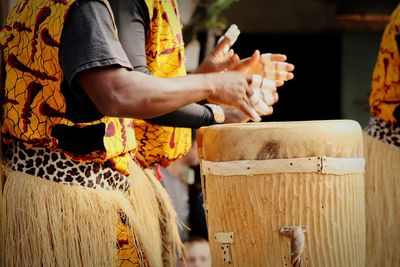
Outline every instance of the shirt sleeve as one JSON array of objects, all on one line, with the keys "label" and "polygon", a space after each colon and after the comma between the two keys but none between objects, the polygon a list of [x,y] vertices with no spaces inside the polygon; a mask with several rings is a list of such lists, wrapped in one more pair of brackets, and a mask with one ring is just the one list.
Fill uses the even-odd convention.
[{"label": "shirt sleeve", "polygon": [[194,103],[183,107],[173,112],[166,114],[162,116],[150,119],[145,119],[150,123],[163,126],[182,127],[188,128],[197,129],[204,126],[208,126],[216,123],[212,111],[208,108],[202,105]]},{"label": "shirt sleeve", "polygon": [[111,0],[109,1],[114,13],[119,35],[120,41],[135,71],[139,71],[144,73],[151,74],[150,73],[147,67],[147,62],[145,50],[146,35],[150,21],[149,15],[146,3],[142,0]]},{"label": "shirt sleeve", "polygon": [[71,87],[73,78],[80,72],[91,68],[118,65],[132,70],[132,67],[126,54],[118,38],[116,33],[112,16],[108,8],[104,4],[99,1],[84,1],[74,2],[66,18],[61,37],[61,43],[59,51],[59,59],[64,74],[64,78]]}]

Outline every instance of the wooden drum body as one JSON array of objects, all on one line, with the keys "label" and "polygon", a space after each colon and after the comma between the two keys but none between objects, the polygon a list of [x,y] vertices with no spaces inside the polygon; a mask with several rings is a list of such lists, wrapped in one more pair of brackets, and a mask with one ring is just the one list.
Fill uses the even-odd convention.
[{"label": "wooden drum body", "polygon": [[355,121],[324,121],[217,125],[201,129],[198,136],[199,155],[202,160],[202,180],[213,266],[238,266],[242,267],[265,266],[352,266],[365,266],[365,235],[364,170],[362,135],[360,127]]}]

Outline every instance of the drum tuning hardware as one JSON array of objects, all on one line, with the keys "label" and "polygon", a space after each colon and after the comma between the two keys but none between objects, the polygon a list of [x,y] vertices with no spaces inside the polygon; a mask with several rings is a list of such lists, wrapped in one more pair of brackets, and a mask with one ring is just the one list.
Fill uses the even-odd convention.
[{"label": "drum tuning hardware", "polygon": [[307,226],[284,226],[279,229],[279,233],[291,239],[291,262],[294,267],[300,267],[304,266],[304,259],[303,255],[305,244],[305,239],[304,234],[307,230]]},{"label": "drum tuning hardware", "polygon": [[232,258],[231,245],[233,242],[233,236],[234,238],[233,232],[219,232],[215,234],[215,240],[216,242],[221,244],[221,250],[224,263],[225,262],[229,264],[232,264]]}]

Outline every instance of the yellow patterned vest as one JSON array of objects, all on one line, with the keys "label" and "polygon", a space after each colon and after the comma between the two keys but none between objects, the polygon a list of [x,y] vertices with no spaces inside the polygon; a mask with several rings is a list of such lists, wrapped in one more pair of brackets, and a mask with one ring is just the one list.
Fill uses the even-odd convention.
[{"label": "yellow patterned vest", "polygon": [[396,108],[399,108],[400,102],[400,56],[399,52],[400,38],[400,4],[392,14],[390,22],[386,27],[383,35],[377,60],[373,73],[372,85],[372,89],[369,101],[372,115],[392,124],[400,123],[394,115]]},{"label": "yellow patterned vest", "polygon": [[[19,0],[10,13],[5,25],[0,33],[6,75],[5,86],[5,97],[2,102],[4,118],[1,129],[3,141],[7,143],[15,141],[19,141],[31,146],[42,146],[54,149],[60,148],[61,139],[54,136],[54,129],[68,129],[78,133],[90,130],[90,132],[100,145],[88,148],[85,153],[74,153],[63,149],[66,154],[75,160],[94,161],[106,164],[124,174],[128,173],[127,163],[131,152],[136,150],[136,142],[134,137],[133,120],[100,116],[92,121],[78,122],[67,116],[67,104],[62,91],[63,75],[58,56],[61,35],[65,18],[70,7],[76,0]],[[103,1],[107,6],[109,2]]]},{"label": "yellow patterned vest", "polygon": [[[150,22],[148,34],[146,38],[146,48],[147,64],[148,68],[153,75],[157,77],[166,77],[170,78],[186,75],[186,71],[184,59],[184,47],[178,11],[174,0],[168,1],[145,0],[150,16]],[[137,159],[144,167],[149,167],[155,164],[159,164],[166,166],[172,161],[185,155],[189,150],[191,146],[191,130],[187,128],[167,127],[163,127],[151,124],[141,120],[135,120],[135,132],[138,144]]]}]

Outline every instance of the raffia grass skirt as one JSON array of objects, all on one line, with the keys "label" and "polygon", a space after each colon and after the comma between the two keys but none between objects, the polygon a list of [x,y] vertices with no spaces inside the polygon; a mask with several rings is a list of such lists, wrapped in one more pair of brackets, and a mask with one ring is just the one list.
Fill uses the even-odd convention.
[{"label": "raffia grass skirt", "polygon": [[400,173],[400,148],[385,143],[364,133],[364,152],[366,160],[365,187],[366,209],[366,244],[368,259],[365,266],[383,266],[387,267],[394,266],[400,266]]},{"label": "raffia grass skirt", "polygon": [[[2,208],[1,208],[3,205],[2,206],[3,200],[3,186],[5,181],[4,180],[4,175],[3,173],[4,169],[1,163],[1,158],[0,156],[0,228],[1,230],[2,216]],[[0,257],[1,255],[1,239],[0,241]],[[0,263],[1,265],[1,261],[0,259]]]},{"label": "raffia grass skirt", "polygon": [[159,182],[145,174],[137,165],[131,164],[131,191],[125,194],[117,191],[96,190],[72,185],[65,185],[43,179],[19,172],[9,171],[2,192],[0,259],[0,266],[117,266],[118,250],[116,244],[117,221],[119,212],[124,212],[129,223],[129,229],[142,245],[136,249],[142,249],[151,267],[174,266],[176,259],[176,252],[181,246],[175,220],[176,215]]}]

